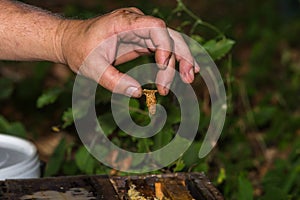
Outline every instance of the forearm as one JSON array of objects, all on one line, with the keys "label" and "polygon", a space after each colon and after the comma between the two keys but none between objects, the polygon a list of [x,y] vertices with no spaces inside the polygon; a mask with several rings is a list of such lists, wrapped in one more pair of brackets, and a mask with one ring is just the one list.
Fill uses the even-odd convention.
[{"label": "forearm", "polygon": [[[92,79],[111,91],[136,97],[140,97],[142,92],[140,83],[129,76],[123,74],[116,69],[114,64],[120,64],[134,59],[142,55],[155,53],[155,59],[160,69],[157,74],[156,80],[158,92],[162,95],[167,95],[174,76],[175,60],[179,61],[179,69],[182,80],[187,83],[191,83],[194,79],[194,73],[199,72],[199,68],[196,64],[188,46],[180,34],[167,28],[165,22],[160,19],[150,16],[144,15],[138,8],[127,8],[114,11],[105,15],[85,20],[72,20],[64,19],[41,10],[24,4],[6,0],[0,0],[0,60],[45,60],[62,63],[68,65],[75,73],[79,72],[83,75]],[[181,51],[184,56],[173,54],[176,49]],[[119,55],[120,52],[127,52],[123,55]],[[118,84],[121,80],[122,84]]]},{"label": "forearm", "polygon": [[61,47],[61,42],[63,31],[61,25],[63,21],[60,17],[56,16],[37,8],[17,2],[5,0],[0,0],[0,60],[46,60],[55,62],[64,63]]}]

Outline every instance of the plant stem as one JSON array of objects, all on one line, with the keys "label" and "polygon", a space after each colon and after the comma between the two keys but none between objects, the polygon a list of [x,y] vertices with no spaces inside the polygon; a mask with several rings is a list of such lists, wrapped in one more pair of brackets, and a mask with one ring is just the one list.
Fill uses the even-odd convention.
[{"label": "plant stem", "polygon": [[182,1],[183,0],[177,0],[177,6],[175,10],[173,10],[177,12],[181,11],[185,12],[188,15],[193,19],[195,20],[195,22],[194,24],[191,32],[193,33],[194,29],[199,25],[205,26],[206,27],[214,31],[219,34],[222,38],[225,38],[225,35],[216,27],[209,23],[204,21],[195,14],[189,9],[188,9]]}]

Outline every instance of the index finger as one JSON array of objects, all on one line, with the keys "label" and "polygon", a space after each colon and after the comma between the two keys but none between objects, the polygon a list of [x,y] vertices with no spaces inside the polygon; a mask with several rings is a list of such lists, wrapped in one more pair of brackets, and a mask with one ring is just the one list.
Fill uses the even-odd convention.
[{"label": "index finger", "polygon": [[121,41],[124,42],[135,43],[133,42],[139,43],[143,42],[144,47],[149,49],[155,53],[155,59],[158,67],[163,69],[167,67],[172,54],[173,48],[173,41],[169,33],[165,22],[161,19],[150,16],[139,15],[134,13],[130,13],[127,17],[127,23],[129,23],[130,28],[126,29],[132,33],[130,34],[125,34],[121,37]]}]

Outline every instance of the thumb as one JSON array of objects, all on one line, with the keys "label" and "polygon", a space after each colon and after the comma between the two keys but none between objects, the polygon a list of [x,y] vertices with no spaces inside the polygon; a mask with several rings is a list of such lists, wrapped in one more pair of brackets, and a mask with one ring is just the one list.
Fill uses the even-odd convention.
[{"label": "thumb", "polygon": [[112,65],[108,65],[108,66],[102,74],[99,80],[98,79],[98,83],[107,89],[115,93],[123,94],[127,96],[132,97],[139,98],[142,94],[142,90],[140,84],[134,79],[126,74],[122,73],[113,66]]}]

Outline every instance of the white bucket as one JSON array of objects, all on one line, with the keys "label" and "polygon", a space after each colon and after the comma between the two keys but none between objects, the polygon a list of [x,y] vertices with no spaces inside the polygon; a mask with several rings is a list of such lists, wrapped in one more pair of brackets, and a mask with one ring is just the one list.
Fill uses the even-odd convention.
[{"label": "white bucket", "polygon": [[30,142],[26,140],[17,137],[1,134],[0,135],[0,180],[11,179],[40,178],[40,164],[37,153],[36,147]]}]

